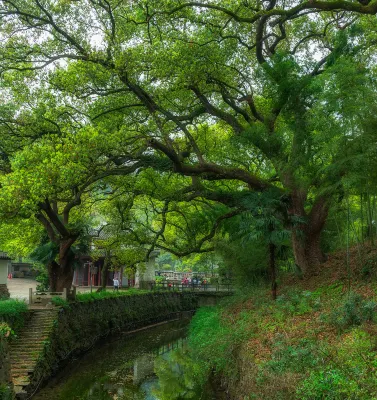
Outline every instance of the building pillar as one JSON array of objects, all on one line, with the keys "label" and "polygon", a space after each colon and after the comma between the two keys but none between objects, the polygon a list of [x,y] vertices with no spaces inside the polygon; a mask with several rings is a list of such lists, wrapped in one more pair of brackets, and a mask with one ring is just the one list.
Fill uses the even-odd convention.
[{"label": "building pillar", "polygon": [[10,296],[9,291],[7,286],[8,272],[10,258],[6,255],[8,254],[0,251],[0,298],[9,298]]}]

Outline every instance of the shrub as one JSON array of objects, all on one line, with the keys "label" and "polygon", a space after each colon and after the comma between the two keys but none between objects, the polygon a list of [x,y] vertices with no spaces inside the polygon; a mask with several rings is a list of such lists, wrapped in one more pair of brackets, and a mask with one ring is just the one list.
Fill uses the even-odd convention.
[{"label": "shrub", "polygon": [[286,295],[279,296],[276,301],[277,309],[279,311],[293,315],[302,315],[311,311],[320,309],[321,305],[319,297],[309,291],[292,291]]},{"label": "shrub", "polygon": [[364,263],[361,270],[362,276],[366,278],[368,277],[375,276],[377,269],[377,259],[375,255],[374,255],[370,257],[364,262]]},{"label": "shrub", "polygon": [[0,324],[0,341],[2,337],[3,338],[7,338],[13,335],[14,333],[14,331],[12,329],[7,323],[3,322],[1,323]]},{"label": "shrub", "polygon": [[69,304],[69,302],[61,297],[57,296],[53,297],[52,296],[51,303],[54,304],[56,306],[67,307]]},{"label": "shrub", "polygon": [[158,285],[158,283],[161,283],[165,281],[165,277],[163,276],[157,276],[155,277],[155,281]]},{"label": "shrub", "polygon": [[375,398],[375,393],[377,393],[377,384],[374,371],[376,370],[377,364],[376,358],[377,354],[374,337],[365,332],[360,328],[354,328],[351,332],[344,336],[337,344],[332,353],[328,353],[326,360],[320,367],[312,370],[308,377],[302,381],[297,390],[297,395],[299,399],[307,400],[326,399],[348,399],[367,400]]},{"label": "shrub", "polygon": [[284,340],[275,342],[273,346],[273,352],[270,360],[264,365],[273,372],[278,373],[286,373],[288,370],[297,373],[305,373],[307,369],[316,367],[320,363],[323,356],[316,342],[308,339],[302,339],[296,344],[292,344],[288,343]]},{"label": "shrub", "polygon": [[234,350],[238,347],[245,335],[244,326],[242,321],[238,324],[232,324],[221,319],[221,313],[218,307],[202,307],[196,313],[190,325],[189,344],[196,359],[204,361],[208,367],[214,367],[217,372],[222,372],[223,374],[236,373],[235,369],[232,372],[236,355]]},{"label": "shrub", "polygon": [[3,383],[1,384],[0,385],[0,399],[5,400],[10,400],[14,399],[13,392],[11,388],[7,385]]},{"label": "shrub", "polygon": [[325,370],[312,371],[307,379],[305,379],[299,387],[297,391],[298,398],[302,400],[319,400],[326,399],[330,400],[353,399],[360,399],[352,394],[357,392],[357,385],[355,381],[350,380],[348,376],[344,374],[344,372],[335,368],[329,368]]},{"label": "shrub", "polygon": [[39,291],[48,291],[49,287],[49,279],[47,270],[43,269],[45,270],[40,271],[40,272],[36,278],[36,281],[40,283],[36,286],[36,290]]},{"label": "shrub", "polygon": [[374,300],[366,300],[359,294],[351,292],[343,301],[340,306],[327,315],[322,316],[322,319],[337,328],[339,332],[343,331],[353,326],[357,326],[367,321],[374,321],[376,316],[377,304]]},{"label": "shrub", "polygon": [[78,293],[76,297],[77,300],[81,302],[91,302],[91,301],[103,299],[108,298],[115,298],[125,296],[130,296],[141,295],[146,294],[151,292],[147,290],[131,289],[126,289],[128,290],[112,291],[107,291],[82,293]]},{"label": "shrub", "polygon": [[0,301],[0,321],[8,323],[16,333],[24,324],[24,319],[28,309],[27,304],[23,301],[10,299],[6,300]]}]

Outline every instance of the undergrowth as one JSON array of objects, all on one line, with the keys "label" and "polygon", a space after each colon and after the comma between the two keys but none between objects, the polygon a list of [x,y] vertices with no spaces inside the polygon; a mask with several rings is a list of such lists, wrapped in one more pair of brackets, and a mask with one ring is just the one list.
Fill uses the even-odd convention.
[{"label": "undergrowth", "polygon": [[9,300],[4,300],[0,301],[0,321],[5,322],[11,326],[13,330],[17,332],[24,324],[24,321],[28,308],[27,304],[23,301],[11,299],[7,299]]},{"label": "undergrowth", "polygon": [[229,301],[217,307],[200,309],[194,317],[190,327],[189,344],[196,359],[202,361],[202,374],[208,373],[212,370],[227,382],[230,390],[242,399],[300,399],[304,400],[377,399],[377,324],[377,304],[373,298],[366,298],[356,292],[343,293],[341,285],[335,284],[312,291],[289,290],[279,297],[276,302],[268,299],[266,290],[256,290],[250,295],[240,294]]},{"label": "undergrowth", "polygon": [[150,294],[151,292],[147,290],[131,289],[126,289],[128,290],[114,291],[104,291],[96,292],[78,293],[76,296],[77,301],[84,302],[89,302],[97,300],[109,298],[113,298],[127,296],[132,296],[139,295]]}]

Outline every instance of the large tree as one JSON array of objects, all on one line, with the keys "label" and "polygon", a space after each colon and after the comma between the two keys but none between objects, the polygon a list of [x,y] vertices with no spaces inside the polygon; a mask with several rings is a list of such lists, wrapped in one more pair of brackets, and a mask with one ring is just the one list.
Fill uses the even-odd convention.
[{"label": "large tree", "polygon": [[116,167],[103,157],[104,152],[109,155],[118,145],[118,138],[106,135],[106,139],[97,131],[86,127],[72,133],[62,130],[59,135],[44,135],[12,156],[9,172],[1,177],[0,200],[0,212],[3,220],[26,228],[33,220],[41,224],[49,241],[47,250],[50,254],[47,267],[49,273],[50,289],[54,291],[70,288],[72,283],[74,258],[73,246],[87,234],[87,229],[95,215],[95,202],[106,201],[113,192],[106,182],[106,177],[121,174],[124,180],[138,168],[137,162],[127,166]]},{"label": "large tree", "polygon": [[[146,2],[122,2],[110,0],[65,1],[33,0],[0,0],[0,9],[2,44],[0,50],[2,71],[49,71],[49,75],[41,74],[48,82],[52,94],[60,92],[64,100],[92,124],[122,133],[135,144],[132,149],[119,147],[119,153],[111,159],[117,165],[140,160],[161,171],[170,171],[193,178],[182,193],[193,198],[202,197],[231,206],[241,206],[245,192],[276,190],[289,205],[285,223],[291,224],[293,249],[297,264],[305,274],[324,259],[320,239],[332,200],[340,189],[340,181],[346,170],[343,157],[349,143],[345,139],[351,130],[361,132],[362,128],[355,109],[326,106],[332,102],[324,88],[334,85],[341,95],[360,102],[357,88],[365,87],[365,80],[347,87],[338,85],[342,67],[346,64],[352,72],[368,77],[368,66],[365,55],[375,43],[373,30],[365,36],[366,27],[377,11],[377,1],[246,1],[237,3],[225,1],[174,2],[161,0]],[[368,107],[363,107],[365,117],[369,119]]]}]

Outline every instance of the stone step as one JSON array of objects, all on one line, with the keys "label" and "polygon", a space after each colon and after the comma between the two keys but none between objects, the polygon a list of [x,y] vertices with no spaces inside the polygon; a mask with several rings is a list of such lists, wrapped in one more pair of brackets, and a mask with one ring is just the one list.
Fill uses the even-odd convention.
[{"label": "stone step", "polygon": [[23,380],[19,380],[17,386],[15,383],[14,387],[14,391],[16,394],[17,395],[22,394],[26,394],[26,392],[22,389],[30,383],[30,381],[25,379],[23,382]]},{"label": "stone step", "polygon": [[18,338],[15,342],[11,344],[11,347],[20,343],[24,343],[31,339],[33,340],[37,340],[41,338],[44,340],[49,337],[48,333],[44,333],[43,335],[41,334],[30,334],[27,336],[23,336]]},{"label": "stone step", "polygon": [[43,347],[45,343],[43,340],[41,342],[34,340],[32,343],[29,339],[27,342],[24,342],[11,347],[10,349],[11,353],[12,351],[17,352],[15,351],[21,350],[26,348],[33,349],[39,349]]},{"label": "stone step", "polygon": [[53,325],[52,324],[50,325],[42,325],[30,326],[26,329],[21,330],[19,333],[19,335],[23,335],[22,334],[32,330],[48,330],[52,329]]},{"label": "stone step", "polygon": [[32,345],[34,343],[40,343],[45,342],[48,338],[49,337],[44,337],[40,338],[38,337],[32,336],[25,339],[23,338],[16,343],[11,345],[10,348],[14,348],[19,347]]},{"label": "stone step", "polygon": [[35,338],[29,338],[25,340],[21,340],[16,343],[18,344],[11,345],[10,348],[21,348],[25,346],[27,347],[25,348],[32,347],[32,345],[37,343],[40,344],[44,343],[46,340],[46,338],[41,339],[37,338],[33,337]]},{"label": "stone step", "polygon": [[28,326],[36,325],[41,324],[51,324],[56,320],[54,319],[38,319],[36,318],[29,322]]},{"label": "stone step", "polygon": [[34,361],[26,363],[17,363],[13,365],[12,364],[11,371],[14,372],[12,371],[25,370],[33,370],[36,364],[36,362]]},{"label": "stone step", "polygon": [[22,329],[19,333],[20,335],[31,330],[49,329],[49,330],[53,328],[53,324],[45,324],[41,325],[37,324],[38,325],[30,325],[25,328]]},{"label": "stone step", "polygon": [[11,354],[9,358],[13,361],[23,360],[26,358],[38,358],[38,357],[40,353],[39,351],[32,351],[28,352],[20,353],[15,353]]},{"label": "stone step", "polygon": [[18,338],[22,338],[22,336],[27,334],[30,333],[38,334],[39,333],[50,333],[52,329],[52,327],[43,327],[39,328],[32,328],[19,333],[17,336]]},{"label": "stone step", "polygon": [[11,372],[12,373],[16,372],[17,371],[33,371],[35,367],[36,363],[34,362],[32,362],[28,364],[24,363],[21,363],[12,365]]},{"label": "stone step", "polygon": [[45,340],[49,338],[49,337],[45,331],[43,335],[41,334],[39,335],[32,333],[27,334],[21,337],[21,338],[14,343],[24,343],[30,339],[34,341],[36,339],[40,340],[41,339]]},{"label": "stone step", "polygon": [[36,363],[38,359],[39,358],[34,356],[30,356],[28,357],[24,357],[21,359],[10,359],[12,367],[16,365],[17,363],[22,362],[32,363]]},{"label": "stone step", "polygon": [[21,360],[28,358],[33,358],[37,359],[39,357],[40,353],[39,351],[37,352],[33,352],[18,354],[12,354],[10,358],[12,361],[16,361]]},{"label": "stone step", "polygon": [[12,364],[14,363],[26,361],[31,360],[37,360],[42,353],[43,352],[38,351],[38,352],[29,353],[20,355],[14,355],[10,360]]},{"label": "stone step", "polygon": [[16,392],[22,393],[27,391],[27,386],[30,385],[30,376],[33,372],[37,363],[38,359],[43,352],[46,344],[54,327],[54,323],[57,319],[58,315],[56,310],[52,311],[39,310],[32,312],[30,318],[25,325],[19,334],[17,340],[11,344],[10,349],[11,375]]},{"label": "stone step", "polygon": [[34,372],[35,366],[27,368],[19,368],[12,370],[10,376],[11,374],[12,379],[22,377],[27,377]]},{"label": "stone step", "polygon": [[11,375],[12,379],[16,378],[17,377],[26,377],[34,371],[34,367],[36,366],[31,367],[33,368],[18,368],[11,371]]}]

